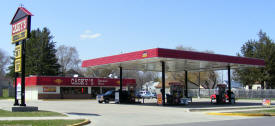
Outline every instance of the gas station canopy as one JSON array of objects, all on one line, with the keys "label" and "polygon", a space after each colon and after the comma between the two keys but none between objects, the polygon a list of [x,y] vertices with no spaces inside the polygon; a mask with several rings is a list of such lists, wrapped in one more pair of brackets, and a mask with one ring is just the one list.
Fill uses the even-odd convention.
[{"label": "gas station canopy", "polygon": [[229,67],[232,69],[248,67],[261,67],[265,66],[264,60],[260,59],[242,57],[223,55],[206,53],[190,51],[177,50],[160,48],[151,49],[122,54],[93,59],[88,60],[84,60],[81,67],[90,67],[102,69],[110,67],[114,68],[121,67],[125,70],[133,70],[156,71],[162,71],[162,66],[161,62],[165,62],[165,70],[169,72],[186,71],[196,71],[219,70],[225,70]]}]

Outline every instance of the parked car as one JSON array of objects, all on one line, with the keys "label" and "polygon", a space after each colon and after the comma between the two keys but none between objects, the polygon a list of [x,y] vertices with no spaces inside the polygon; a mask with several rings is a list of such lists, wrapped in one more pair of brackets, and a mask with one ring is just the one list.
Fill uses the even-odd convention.
[{"label": "parked car", "polygon": [[115,90],[110,90],[106,92],[106,93],[98,95],[97,96],[98,103],[104,103],[102,102],[106,103],[109,103],[109,101],[115,101]]},{"label": "parked car", "polygon": [[156,94],[154,94],[148,91],[140,91],[139,93],[139,97],[142,98],[156,98]]}]

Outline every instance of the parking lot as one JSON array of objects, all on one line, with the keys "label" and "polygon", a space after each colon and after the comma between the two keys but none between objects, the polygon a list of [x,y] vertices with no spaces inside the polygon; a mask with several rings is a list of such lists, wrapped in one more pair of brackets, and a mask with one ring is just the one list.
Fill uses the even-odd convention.
[{"label": "parking lot", "polygon": [[[235,105],[211,105],[208,99],[193,99],[192,105],[182,106],[158,106],[152,103],[152,99],[150,100],[145,100],[145,104],[116,104],[112,103],[108,104],[100,104],[95,100],[50,100],[28,101],[26,102],[28,106],[38,106],[40,110],[45,110],[54,111],[58,112],[65,113],[71,116],[79,116],[90,119],[93,122],[89,125],[96,126],[105,126],[109,125],[114,126],[121,126],[126,125],[137,126],[152,125],[177,124],[181,124],[197,122],[220,121],[228,120],[245,119],[256,118],[254,117],[249,117],[227,116],[222,116],[206,115],[205,112],[187,112],[191,109],[206,108],[210,108],[214,109],[217,108],[236,107],[255,106],[259,106],[261,102],[260,100],[256,101],[247,100],[239,101],[239,103]],[[0,108],[5,109],[9,109],[13,103],[13,100],[0,100]]]}]

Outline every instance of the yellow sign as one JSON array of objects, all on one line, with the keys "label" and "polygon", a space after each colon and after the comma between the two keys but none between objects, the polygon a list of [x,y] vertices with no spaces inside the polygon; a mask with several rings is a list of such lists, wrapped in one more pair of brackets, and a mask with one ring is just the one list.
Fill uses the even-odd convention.
[{"label": "yellow sign", "polygon": [[56,87],[43,87],[43,92],[56,92]]},{"label": "yellow sign", "polygon": [[27,29],[23,31],[16,34],[12,35],[12,44],[16,43],[17,42],[27,38]]},{"label": "yellow sign", "polygon": [[21,58],[21,56],[22,52],[21,54],[22,49],[22,45],[20,44],[21,45],[17,45],[15,48],[15,58],[17,59]]},{"label": "yellow sign", "polygon": [[144,52],[142,55],[143,58],[146,58],[148,56],[147,52]]},{"label": "yellow sign", "polygon": [[21,59],[16,59],[15,62],[15,72],[21,72]]},{"label": "yellow sign", "polygon": [[160,105],[162,104],[162,94],[157,94],[157,104]]},{"label": "yellow sign", "polygon": [[61,79],[57,79],[53,81],[59,85],[63,82]]}]

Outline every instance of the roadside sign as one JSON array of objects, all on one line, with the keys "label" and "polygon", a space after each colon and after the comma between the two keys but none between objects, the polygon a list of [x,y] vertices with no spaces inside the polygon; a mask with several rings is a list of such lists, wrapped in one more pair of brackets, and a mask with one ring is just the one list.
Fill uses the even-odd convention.
[{"label": "roadside sign", "polygon": [[17,22],[16,21],[13,25],[12,23],[12,43],[15,43],[24,39],[27,39],[28,35],[28,17],[26,17],[22,19]]},{"label": "roadside sign", "polygon": [[[25,57],[25,47],[26,39],[30,37],[31,23],[31,16],[33,16],[27,9],[23,7],[19,7],[13,17],[10,23],[12,26],[12,33],[11,42],[12,44],[16,44],[15,53],[15,60],[14,64],[15,74],[15,79],[16,79],[18,75],[16,74],[19,72],[21,72],[21,77],[22,91],[21,88],[21,84],[20,87],[20,93],[19,92],[15,92],[17,93],[17,97],[15,97],[15,101],[14,105],[18,105],[18,100],[16,99],[21,99],[21,106],[26,106],[25,101]],[[16,87],[19,87],[17,85],[15,88],[16,90],[18,89]],[[17,45],[20,43],[22,45]],[[22,96],[21,97],[21,98],[18,97]]]},{"label": "roadside sign", "polygon": [[158,105],[162,105],[162,94],[157,94],[157,103]]},{"label": "roadside sign", "polygon": [[262,105],[266,107],[270,107],[271,101],[270,99],[263,99],[262,104]]},{"label": "roadside sign", "polygon": [[16,59],[15,62],[15,72],[21,72],[21,59]]},{"label": "roadside sign", "polygon": [[15,48],[15,58],[17,59],[21,58],[22,50],[22,45],[20,44],[21,45],[17,45]]}]

